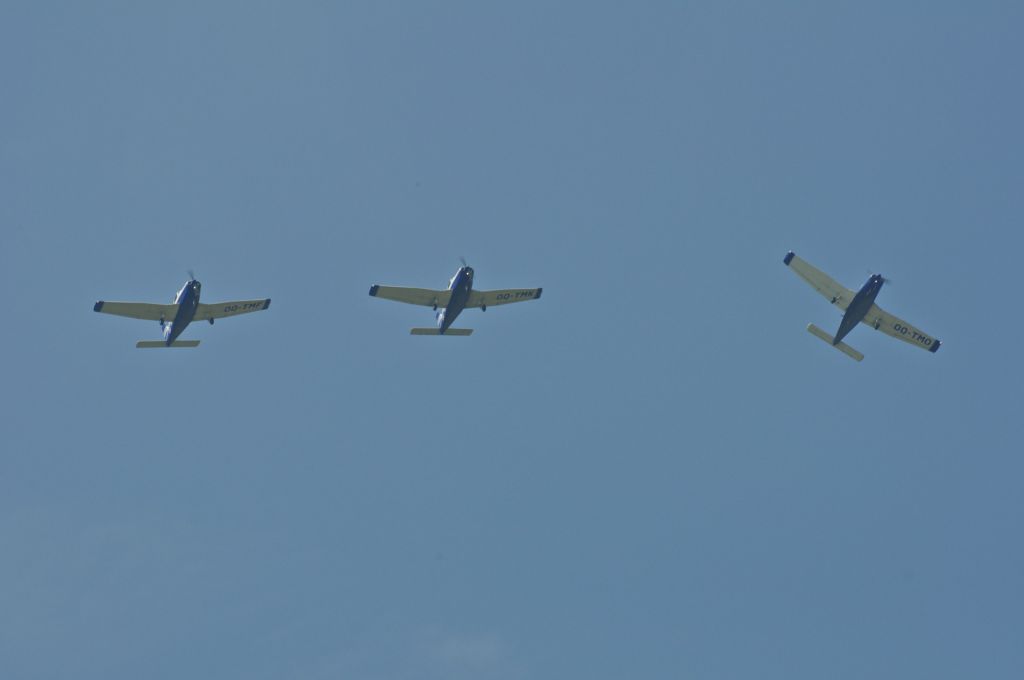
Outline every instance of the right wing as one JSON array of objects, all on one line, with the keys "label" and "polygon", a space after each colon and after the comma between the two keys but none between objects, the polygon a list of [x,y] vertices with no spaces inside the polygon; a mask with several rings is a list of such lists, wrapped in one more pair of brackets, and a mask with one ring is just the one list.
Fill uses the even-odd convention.
[{"label": "right wing", "polygon": [[849,290],[830,277],[790,251],[784,259],[784,263],[789,267],[833,304],[845,311],[855,295],[854,291]]},{"label": "right wing", "polygon": [[467,308],[487,307],[536,299],[540,299],[542,292],[542,288],[534,289],[507,289],[486,291],[482,290],[473,290],[466,305]]},{"label": "right wing", "polygon": [[214,303],[199,303],[193,320],[200,321],[216,319],[263,310],[269,308],[270,299],[245,300]]},{"label": "right wing", "polygon": [[451,294],[451,290],[434,290],[418,288],[397,287],[374,285],[369,290],[370,296],[411,304],[433,307],[447,307]]},{"label": "right wing", "polygon": [[899,318],[883,310],[877,304],[873,304],[862,321],[862,322],[890,336],[904,341],[915,346],[925,349],[933,353],[937,351],[941,344],[939,340],[928,335]]},{"label": "right wing", "polygon": [[158,321],[163,320],[172,322],[179,307],[174,304],[161,304],[126,302],[113,302],[97,301],[94,306],[94,311],[138,319]]}]

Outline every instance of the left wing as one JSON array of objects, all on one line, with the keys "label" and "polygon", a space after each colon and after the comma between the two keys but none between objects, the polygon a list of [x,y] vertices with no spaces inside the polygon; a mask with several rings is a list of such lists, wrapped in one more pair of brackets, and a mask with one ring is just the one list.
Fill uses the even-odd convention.
[{"label": "left wing", "polygon": [[933,353],[937,351],[941,344],[939,340],[928,335],[895,316],[883,310],[875,304],[872,305],[862,322],[891,336],[927,350]]},{"label": "left wing", "polygon": [[164,320],[169,321],[173,320],[177,312],[178,306],[174,304],[163,304],[128,302],[115,302],[97,301],[94,306],[94,311],[132,318],[155,321]]},{"label": "left wing", "polygon": [[451,296],[451,290],[436,290],[419,288],[372,285],[368,295],[410,304],[437,307],[447,307]]},{"label": "left wing", "polygon": [[487,291],[482,290],[472,291],[466,305],[467,308],[479,308],[524,301],[540,299],[543,288],[533,289],[507,289]]},{"label": "left wing", "polygon": [[264,310],[269,307],[271,300],[267,299],[232,301],[207,304],[199,303],[194,319],[196,321],[206,321]]},{"label": "left wing", "polygon": [[784,263],[789,267],[833,304],[845,311],[856,294],[839,283],[823,272],[790,251],[784,258]]}]

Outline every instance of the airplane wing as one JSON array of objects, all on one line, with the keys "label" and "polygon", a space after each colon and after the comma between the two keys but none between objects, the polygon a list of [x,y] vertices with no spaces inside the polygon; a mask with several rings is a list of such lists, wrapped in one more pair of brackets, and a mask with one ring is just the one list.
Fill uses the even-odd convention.
[{"label": "airplane wing", "polygon": [[247,300],[212,303],[200,303],[194,317],[195,321],[205,321],[265,310],[269,307],[271,300],[267,299]]},{"label": "airplane wing", "polygon": [[934,353],[938,350],[941,344],[939,340],[928,335],[895,316],[883,310],[875,304],[872,305],[862,322],[893,337]]},{"label": "airplane wing", "polygon": [[487,291],[472,291],[466,305],[467,308],[487,307],[504,304],[539,299],[542,293],[543,288],[533,289],[507,289]]},{"label": "airplane wing", "polygon": [[845,311],[855,295],[854,291],[849,290],[830,277],[790,251],[784,259],[784,263],[789,267],[833,304]]},{"label": "airplane wing", "polygon": [[368,292],[370,296],[411,304],[433,307],[447,307],[451,294],[451,290],[433,290],[429,289],[373,285]]},{"label": "airplane wing", "polygon": [[138,319],[158,321],[162,319],[169,321],[173,320],[177,311],[177,304],[162,304],[127,302],[115,302],[97,301],[94,306],[94,311]]}]

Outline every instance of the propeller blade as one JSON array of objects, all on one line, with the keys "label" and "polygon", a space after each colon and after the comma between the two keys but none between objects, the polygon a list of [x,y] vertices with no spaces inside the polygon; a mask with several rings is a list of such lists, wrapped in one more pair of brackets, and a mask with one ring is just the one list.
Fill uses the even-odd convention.
[{"label": "propeller blade", "polygon": [[[891,284],[893,282],[890,278],[882,276],[882,279],[883,283],[887,284]],[[869,277],[875,275],[875,273],[871,271],[868,271],[868,273]]]}]

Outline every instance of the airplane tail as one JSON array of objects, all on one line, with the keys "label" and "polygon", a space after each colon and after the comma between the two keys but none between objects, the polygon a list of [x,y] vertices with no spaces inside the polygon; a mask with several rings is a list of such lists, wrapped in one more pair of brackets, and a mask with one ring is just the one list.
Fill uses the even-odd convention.
[{"label": "airplane tail", "polygon": [[136,345],[137,348],[164,348],[168,347],[179,348],[189,348],[198,346],[201,342],[198,340],[177,340],[169,345],[164,341],[138,341]]},{"label": "airplane tail", "polygon": [[[429,335],[433,336],[442,335],[439,328],[434,327],[430,328],[412,328],[410,332],[413,335]],[[442,334],[448,336],[468,336],[472,334],[473,329],[457,328],[449,328]]]},{"label": "airplane tail", "polygon": [[834,337],[812,323],[807,326],[807,330],[813,335],[833,346],[848,356],[859,362],[863,360],[864,355],[848,345],[842,342],[834,343]]}]

